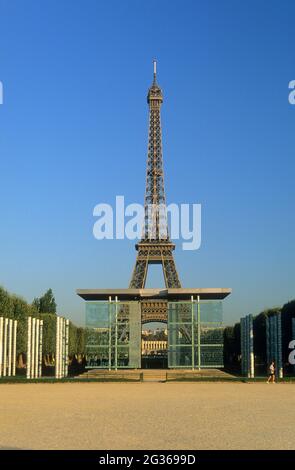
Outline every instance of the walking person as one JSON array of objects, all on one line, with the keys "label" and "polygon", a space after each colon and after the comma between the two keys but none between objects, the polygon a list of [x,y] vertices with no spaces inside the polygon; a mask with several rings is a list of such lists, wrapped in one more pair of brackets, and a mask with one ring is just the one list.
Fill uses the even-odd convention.
[{"label": "walking person", "polygon": [[274,361],[272,361],[269,367],[269,376],[267,382],[268,383],[275,383],[275,365]]}]

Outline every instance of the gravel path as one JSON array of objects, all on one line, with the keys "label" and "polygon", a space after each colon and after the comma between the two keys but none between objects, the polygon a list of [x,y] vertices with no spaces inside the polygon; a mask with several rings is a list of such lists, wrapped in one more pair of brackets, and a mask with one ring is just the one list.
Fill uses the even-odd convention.
[{"label": "gravel path", "polygon": [[0,448],[33,449],[209,449],[295,449],[295,386],[288,384],[269,385],[265,384],[215,383],[144,383],[130,384],[66,383],[62,384],[1,384],[0,389]]}]

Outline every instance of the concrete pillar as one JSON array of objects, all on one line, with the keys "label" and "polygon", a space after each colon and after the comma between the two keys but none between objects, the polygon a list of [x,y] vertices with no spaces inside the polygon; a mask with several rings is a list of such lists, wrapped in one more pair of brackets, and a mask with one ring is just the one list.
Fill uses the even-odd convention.
[{"label": "concrete pillar", "polygon": [[3,342],[4,324],[4,318],[2,317],[0,317],[0,377],[2,376],[3,368]]},{"label": "concrete pillar", "polygon": [[251,378],[250,365],[250,319],[248,314],[246,317],[246,369],[247,377],[250,378]]},{"label": "concrete pillar", "polygon": [[65,320],[64,318],[57,316],[56,323],[56,350],[55,373],[55,378],[61,378],[67,376],[68,372],[68,353],[69,331],[69,320]]},{"label": "concrete pillar", "polygon": [[65,341],[65,377],[69,376],[68,375],[69,357],[69,321],[67,318],[66,322],[66,326]]},{"label": "concrete pillar", "polygon": [[[192,362],[191,366],[193,371],[195,367],[195,329],[194,324],[195,326],[194,309],[194,300],[192,295],[191,298],[191,306],[190,304],[191,312],[191,348]],[[198,356],[198,368],[200,371],[200,359]],[[197,320],[197,328],[199,328],[199,325]],[[197,347],[198,349],[198,345],[197,343]]]},{"label": "concrete pillar", "polygon": [[267,315],[266,320],[266,341],[267,359],[267,371],[271,360],[270,341],[270,325],[269,318]]},{"label": "concrete pillar", "polygon": [[248,314],[245,318],[246,322],[245,334],[246,338],[246,374],[249,379],[250,377],[250,351],[249,336],[250,326],[249,321],[249,317]]},{"label": "concrete pillar", "polygon": [[14,320],[13,325],[13,338],[12,357],[12,375],[15,376],[16,374],[16,351],[17,333],[17,320]]},{"label": "concrete pillar", "polygon": [[109,370],[111,370],[112,364],[111,365],[112,361],[112,301],[111,297],[109,297],[108,310],[108,319],[109,337],[109,341],[108,348],[109,346],[108,357],[108,366]]},{"label": "concrete pillar", "polygon": [[250,373],[250,377],[253,378],[254,378],[255,373],[254,354],[254,336],[253,323],[253,319],[252,315],[249,315],[249,359]]},{"label": "concrete pillar", "polygon": [[26,375],[27,379],[30,379],[31,377],[31,330],[32,318],[28,316],[28,320],[27,325],[28,325],[27,332],[27,352]]},{"label": "concrete pillar", "polygon": [[12,338],[13,320],[11,319],[9,319],[8,324],[8,374],[9,378],[11,376],[12,368]]},{"label": "concrete pillar", "polygon": [[129,305],[129,323],[130,333],[129,362],[129,366],[133,368],[141,368],[141,302],[131,302]]},{"label": "concrete pillar", "polygon": [[38,319],[36,319],[35,326],[35,370],[34,374],[37,379],[39,375],[39,334],[40,320]]},{"label": "concrete pillar", "polygon": [[245,318],[241,318],[240,322],[241,334],[241,371],[243,376],[247,376],[249,378],[254,378],[255,371],[254,356],[254,346],[253,323],[253,319],[252,315],[247,315]]},{"label": "concrete pillar", "polygon": [[64,377],[64,328],[65,322],[64,318],[61,318],[60,320],[61,324],[60,329],[60,376],[61,378]]},{"label": "concrete pillar", "polygon": [[56,344],[55,363],[55,376],[56,378],[60,378],[59,376],[60,368],[59,370],[60,354],[60,319],[57,315],[56,322]]},{"label": "concrete pillar", "polygon": [[[201,310],[200,297],[198,294],[197,299],[197,338],[198,358],[198,368],[200,371],[201,367]],[[194,325],[192,325],[192,336],[194,336]]]},{"label": "concrete pillar", "polygon": [[178,313],[178,309],[181,309],[181,304],[178,302],[168,302],[168,323],[167,327],[168,331],[168,368],[174,368],[178,366],[177,348],[174,346],[177,345],[177,341],[179,330],[179,325],[174,323],[177,321]]},{"label": "concrete pillar", "polygon": [[245,356],[246,352],[245,343],[245,320],[246,319],[242,318],[240,320],[240,329],[241,347],[241,370],[242,376],[245,376],[246,371],[245,362]]},{"label": "concrete pillar", "polygon": [[62,378],[62,336],[63,322],[61,317],[59,317],[59,378]]},{"label": "concrete pillar", "polygon": [[275,362],[276,372],[276,376],[283,379],[283,373],[282,350],[282,339],[281,322],[281,318],[280,314],[276,314],[266,318],[266,324],[267,348],[267,367],[273,361]]},{"label": "concrete pillar", "polygon": [[[292,318],[292,340],[295,340],[295,318]],[[295,365],[293,365],[293,373],[295,373]]]},{"label": "concrete pillar", "polygon": [[38,373],[38,377],[41,377],[42,375],[42,362],[43,344],[43,320],[40,320],[39,327],[39,362]]},{"label": "concrete pillar", "polygon": [[272,339],[273,355],[273,359],[275,362],[276,372],[276,376],[278,376],[278,366],[277,359],[278,355],[277,342],[277,327],[276,320],[275,316],[272,316],[271,319],[271,327]]},{"label": "concrete pillar", "polygon": [[63,319],[63,377],[65,377],[66,361],[66,321],[67,320]]},{"label": "concrete pillar", "polygon": [[31,346],[31,378],[34,378],[35,376],[35,350],[36,326],[36,319],[34,318],[32,318],[32,323]]},{"label": "concrete pillar", "polygon": [[59,378],[62,378],[62,342],[61,337],[62,339],[62,333],[63,325],[62,318],[59,317]]},{"label": "concrete pillar", "polygon": [[277,316],[277,336],[278,352],[278,356],[277,360],[278,362],[277,366],[278,368],[278,372],[279,378],[283,378],[283,367],[282,348],[282,335],[281,318],[281,314],[280,314],[278,315]]},{"label": "concrete pillar", "polygon": [[5,377],[7,374],[7,344],[8,326],[8,320],[6,317],[4,320],[4,332],[3,351],[3,376]]}]

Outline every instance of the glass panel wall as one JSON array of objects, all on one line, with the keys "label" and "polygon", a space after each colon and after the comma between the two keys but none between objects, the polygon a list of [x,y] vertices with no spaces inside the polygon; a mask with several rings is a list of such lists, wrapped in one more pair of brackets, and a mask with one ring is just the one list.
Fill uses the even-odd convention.
[{"label": "glass panel wall", "polygon": [[[87,368],[117,369],[124,368],[141,368],[141,306],[139,301],[123,302],[113,302],[86,302],[86,346]],[[223,367],[223,342],[222,301],[195,301],[191,302],[168,302],[168,368],[189,368],[193,369]]]},{"label": "glass panel wall", "polygon": [[219,301],[195,301],[191,302],[168,302],[168,368],[206,368],[223,367],[223,338],[222,315],[222,303]]},{"label": "glass panel wall", "polygon": [[131,302],[86,302],[86,355],[88,368],[106,368],[110,369],[129,368],[140,368],[141,364],[141,315],[140,302],[133,301]]}]

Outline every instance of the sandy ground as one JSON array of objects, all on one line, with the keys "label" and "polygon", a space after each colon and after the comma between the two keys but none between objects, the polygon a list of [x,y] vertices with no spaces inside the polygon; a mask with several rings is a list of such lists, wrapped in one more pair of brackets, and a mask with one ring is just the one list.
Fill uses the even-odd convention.
[{"label": "sandy ground", "polygon": [[295,386],[286,384],[266,385],[268,384],[212,383],[147,383],[130,384],[66,383],[62,384],[1,384],[0,389],[0,448],[5,449],[188,449],[295,449]]}]

